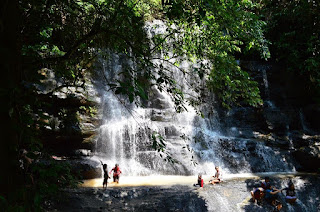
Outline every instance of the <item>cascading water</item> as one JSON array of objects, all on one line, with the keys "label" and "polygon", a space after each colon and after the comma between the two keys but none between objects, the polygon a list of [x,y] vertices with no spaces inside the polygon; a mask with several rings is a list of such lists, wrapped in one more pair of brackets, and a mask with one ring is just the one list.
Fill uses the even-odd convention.
[{"label": "cascading water", "polygon": [[[288,163],[286,156],[259,141],[234,137],[228,137],[221,134],[219,130],[219,120],[199,117],[193,108],[187,106],[187,111],[180,113],[175,112],[173,103],[168,94],[153,87],[151,91],[151,97],[147,107],[143,108],[135,105],[126,103],[121,97],[117,96],[110,91],[108,86],[102,86],[99,88],[102,94],[101,113],[103,122],[99,130],[99,135],[96,145],[96,157],[111,165],[118,163],[126,175],[143,175],[166,174],[182,175],[205,174],[213,174],[215,165],[221,166],[224,172],[252,172],[275,171],[290,171],[294,169],[292,164]],[[110,60],[101,60],[102,69],[107,81],[112,82],[127,62],[118,55],[111,54]],[[177,163],[165,162],[153,148],[150,136],[154,132],[162,135],[166,143],[166,151]],[[165,29],[164,24],[158,21],[155,28],[148,24],[149,34],[163,33]],[[187,81],[176,68],[174,77],[183,90],[189,92],[184,85]],[[183,62],[181,66],[187,67],[192,65]],[[160,63],[160,60],[154,62]]]},{"label": "cascading water", "polygon": [[265,101],[270,108],[275,108],[275,107],[271,100],[270,101],[270,97],[269,84],[267,74],[267,70],[265,70],[269,67],[262,67],[261,69],[263,77],[264,88],[265,90],[266,99]]},{"label": "cascading water", "polygon": [[303,130],[304,131],[309,132],[310,131],[307,126],[306,123],[305,118],[303,114],[301,108],[299,111],[299,115],[301,126]]},{"label": "cascading water", "polygon": [[[195,153],[199,153],[201,148],[201,143],[194,145],[189,139],[202,132],[202,136],[215,138],[217,135],[208,129],[206,120],[199,118],[194,110],[188,106],[188,112],[177,114],[174,109],[174,106],[169,96],[165,93],[153,88],[153,100],[148,108],[141,108],[134,105],[125,105],[124,101],[110,91],[104,94],[102,100],[102,110],[104,123],[101,125],[96,151],[98,156],[105,160],[109,164],[120,163],[125,172],[134,175],[167,174],[192,174],[197,173],[199,168],[191,164],[197,159]],[[154,132],[156,132],[164,137],[167,145],[166,150],[179,163],[173,163],[165,162],[155,150],[151,148],[152,143],[149,136]],[[108,80],[112,80],[117,70],[121,65],[118,57],[114,55],[112,63],[102,62],[104,73]],[[213,152],[203,151],[201,154],[204,162],[199,165],[207,167],[201,170],[210,170],[214,166],[213,161],[219,162],[215,159]]]}]

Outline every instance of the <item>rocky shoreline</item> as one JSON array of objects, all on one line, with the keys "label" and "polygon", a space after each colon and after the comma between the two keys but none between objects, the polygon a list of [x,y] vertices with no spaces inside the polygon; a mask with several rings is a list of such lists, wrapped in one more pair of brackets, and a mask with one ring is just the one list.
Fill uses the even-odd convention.
[{"label": "rocky shoreline", "polygon": [[[229,211],[272,211],[274,208],[267,204],[258,205],[251,202],[250,192],[258,183],[258,179],[234,179],[225,182],[219,185],[210,185],[206,184],[203,188],[196,188],[191,185],[158,186],[108,187],[107,189],[97,188],[89,188],[81,187],[74,189],[66,189],[61,192],[60,198],[53,201],[48,201],[44,207],[48,212],[67,211],[134,211]],[[284,195],[279,195],[279,199],[283,204],[283,209],[280,211],[302,211],[315,212],[320,210],[320,200],[318,196],[320,189],[320,185],[317,183],[320,179],[320,175],[310,175],[306,176],[298,176],[290,178],[295,183],[298,200],[295,205],[287,205],[284,200]],[[272,178],[274,185],[279,188],[283,188],[286,184],[289,178]]]}]

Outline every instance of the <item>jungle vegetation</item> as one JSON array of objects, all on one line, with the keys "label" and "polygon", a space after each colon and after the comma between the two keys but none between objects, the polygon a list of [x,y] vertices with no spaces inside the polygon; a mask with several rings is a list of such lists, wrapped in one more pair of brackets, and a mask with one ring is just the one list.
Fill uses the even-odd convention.
[{"label": "jungle vegetation", "polygon": [[[135,63],[135,67],[123,70],[121,80],[111,84],[112,90],[115,94],[125,96],[129,101],[140,105],[141,99],[148,99],[150,87],[155,86],[168,92],[175,103],[177,112],[185,111],[185,105],[190,104],[196,108],[203,102],[202,98],[191,98],[185,95],[173,77],[171,66],[205,83],[205,87],[216,95],[223,106],[227,108],[237,105],[259,107],[263,104],[257,83],[239,65],[238,61],[245,55],[253,56],[259,60],[273,60],[286,65],[287,69],[302,77],[311,90],[316,92],[320,85],[319,27],[320,2],[304,0],[291,1],[281,0],[221,0],[217,1],[203,0],[44,0],[5,0],[0,2],[1,8],[0,26],[1,36],[1,86],[0,90],[1,102],[2,139],[1,144],[1,181],[0,207],[12,211],[34,211],[41,210],[41,206],[48,195],[56,194],[59,188],[76,184],[76,180],[70,172],[70,167],[54,164],[48,151],[44,148],[40,130],[49,124],[45,121],[54,106],[53,93],[67,87],[84,87],[84,75],[94,69],[95,60],[100,57],[108,57],[105,50],[125,55]],[[20,168],[21,149],[26,149],[29,153],[28,157],[35,159],[40,151],[43,158],[52,162],[51,169],[42,164],[34,165],[31,171],[35,173],[34,182],[28,177],[28,173]],[[48,69],[58,76],[63,82],[51,92],[40,94],[36,85],[41,85]],[[156,19],[163,20],[168,30],[151,38],[146,35],[145,23]],[[192,63],[198,63],[197,67],[190,71],[183,70],[179,66],[182,57]],[[154,59],[160,54],[164,55],[159,60],[170,66],[153,64]],[[189,85],[195,92],[199,92],[197,84]],[[68,112],[60,111],[60,115],[65,117]]]}]

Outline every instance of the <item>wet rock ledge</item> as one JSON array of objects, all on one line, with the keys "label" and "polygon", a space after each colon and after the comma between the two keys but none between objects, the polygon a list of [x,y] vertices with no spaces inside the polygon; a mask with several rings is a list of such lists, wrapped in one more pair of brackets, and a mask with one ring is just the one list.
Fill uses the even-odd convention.
[{"label": "wet rock ledge", "polygon": [[[114,187],[109,187],[105,190],[101,188],[88,188],[82,187],[74,189],[66,189],[61,192],[59,199],[47,200],[44,206],[44,211],[51,212],[71,212],[75,211],[94,212],[101,211],[116,212],[121,211],[150,212],[158,211],[163,212],[167,211],[184,212],[203,212],[207,211],[218,212],[240,212],[245,211],[266,212],[273,211],[273,206],[263,202],[261,206],[250,201],[251,197],[250,192],[253,188],[260,185],[259,179],[238,179],[228,180],[221,184],[217,185],[211,185],[205,184],[204,189],[196,188],[191,185],[158,186]],[[307,175],[296,176],[288,175],[271,177],[272,184],[278,188],[286,188],[288,180],[292,180],[295,186],[298,199],[295,205],[291,205],[285,202],[285,195],[280,193],[278,200],[284,205],[281,211],[286,212],[296,211],[307,212],[315,212],[320,211],[320,201],[319,196],[320,186],[319,182],[320,178],[319,174],[305,174]]]},{"label": "wet rock ledge", "polygon": [[65,191],[63,197],[59,200],[47,205],[47,211],[51,212],[56,211],[68,212],[73,211],[83,211],[87,212],[100,211],[140,211],[149,212],[158,211],[162,212],[169,211],[207,211],[205,201],[194,192],[194,188],[187,186],[177,186],[165,187],[133,187],[109,188],[105,190],[101,188],[85,188],[69,189]]}]

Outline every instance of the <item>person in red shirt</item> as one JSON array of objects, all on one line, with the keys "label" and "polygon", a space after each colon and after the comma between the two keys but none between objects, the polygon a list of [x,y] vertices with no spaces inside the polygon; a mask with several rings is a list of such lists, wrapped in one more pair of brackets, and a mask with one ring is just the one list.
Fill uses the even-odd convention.
[{"label": "person in red shirt", "polygon": [[255,202],[255,199],[259,205],[260,203],[261,205],[262,200],[264,196],[264,189],[261,187],[257,187],[259,188],[254,188],[252,192],[251,190],[252,201]]},{"label": "person in red shirt", "polygon": [[199,187],[197,186],[202,187],[203,187],[204,183],[204,179],[203,181],[202,176],[200,173],[198,176],[198,183],[193,185]]},{"label": "person in red shirt", "polygon": [[110,175],[113,170],[113,182],[115,182],[119,183],[119,178],[121,173],[122,173],[118,164],[115,164],[115,167],[111,169],[110,173]]}]

